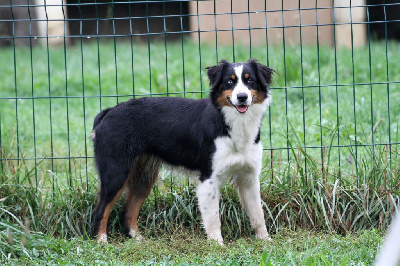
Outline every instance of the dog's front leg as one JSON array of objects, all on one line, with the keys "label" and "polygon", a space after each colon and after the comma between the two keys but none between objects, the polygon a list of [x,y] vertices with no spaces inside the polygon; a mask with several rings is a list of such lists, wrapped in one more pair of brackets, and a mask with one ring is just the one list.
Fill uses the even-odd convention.
[{"label": "dog's front leg", "polygon": [[200,183],[197,188],[197,194],[200,211],[202,215],[203,224],[206,232],[209,239],[216,240],[219,244],[223,244],[223,239],[221,233],[221,223],[219,215],[219,211],[220,187],[219,182],[210,178]]},{"label": "dog's front leg", "polygon": [[264,218],[264,213],[262,209],[260,193],[260,183],[257,175],[250,175],[248,176],[243,176],[235,178],[234,183],[238,192],[240,201],[248,216],[252,227],[255,230],[257,239],[262,239],[271,240],[267,231]]}]

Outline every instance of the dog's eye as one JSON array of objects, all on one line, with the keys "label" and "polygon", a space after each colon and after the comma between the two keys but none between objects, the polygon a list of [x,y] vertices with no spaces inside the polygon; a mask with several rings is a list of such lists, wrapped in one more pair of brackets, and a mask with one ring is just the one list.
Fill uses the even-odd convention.
[{"label": "dog's eye", "polygon": [[233,84],[233,80],[230,79],[230,81],[229,79],[227,83],[229,84]]},{"label": "dog's eye", "polygon": [[250,77],[247,81],[247,83],[252,83],[253,81]]}]

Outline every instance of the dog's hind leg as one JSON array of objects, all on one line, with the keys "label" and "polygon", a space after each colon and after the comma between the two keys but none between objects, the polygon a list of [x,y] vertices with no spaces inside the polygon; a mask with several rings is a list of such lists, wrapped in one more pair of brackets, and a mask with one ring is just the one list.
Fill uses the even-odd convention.
[{"label": "dog's hind leg", "polygon": [[134,160],[134,164],[131,170],[127,184],[127,194],[125,203],[120,213],[120,219],[124,225],[126,234],[132,238],[140,241],[142,238],[138,227],[137,220],[140,208],[149,194],[158,176],[160,164],[159,160],[157,158],[145,155],[143,155]]},{"label": "dog's hind leg", "polygon": [[128,176],[128,172],[119,164],[115,162],[111,159],[107,160],[107,161],[100,165],[99,170],[101,186],[100,189],[100,197],[98,202],[93,212],[93,235],[96,236],[99,242],[107,242],[107,223],[109,215],[113,207],[118,199],[122,193]]}]

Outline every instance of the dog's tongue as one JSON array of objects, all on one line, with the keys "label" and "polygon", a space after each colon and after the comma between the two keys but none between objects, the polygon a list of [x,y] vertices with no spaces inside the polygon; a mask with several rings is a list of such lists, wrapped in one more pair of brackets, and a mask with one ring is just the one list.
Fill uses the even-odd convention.
[{"label": "dog's tongue", "polygon": [[243,105],[241,106],[235,106],[237,110],[241,113],[245,113],[247,111],[248,107],[248,106]]}]

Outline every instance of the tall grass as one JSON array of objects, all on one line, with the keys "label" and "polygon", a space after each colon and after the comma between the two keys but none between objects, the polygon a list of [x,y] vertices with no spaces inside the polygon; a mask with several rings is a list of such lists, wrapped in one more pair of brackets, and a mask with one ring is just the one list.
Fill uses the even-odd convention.
[{"label": "tall grass", "polygon": [[[96,182],[94,178],[89,178],[89,187],[85,182],[75,183],[71,186],[65,182],[57,182],[66,178],[66,173],[54,173],[56,182],[53,189],[45,185],[44,179],[39,180],[39,185],[35,187],[33,169],[26,168],[23,161],[13,166],[14,161],[9,161],[3,172],[3,181],[0,187],[0,260],[48,256],[55,251],[44,252],[54,243],[54,248],[60,248],[54,237],[68,239],[79,237],[87,238],[91,225],[90,220],[93,207],[96,200]],[[398,189],[392,190],[386,189],[378,183],[368,182],[357,186],[354,181],[343,178],[332,182],[323,178],[322,172],[309,170],[311,178],[306,185],[296,178],[296,164],[288,164],[286,169],[276,173],[276,182],[271,182],[268,175],[264,173],[261,177],[262,181],[261,191],[267,226],[273,235],[285,228],[296,230],[300,228],[335,232],[344,235],[366,229],[387,227],[394,212],[397,212],[400,201]],[[156,185],[153,192],[142,207],[139,218],[139,225],[146,237],[154,237],[187,231],[197,235],[203,235],[200,214],[196,202],[194,185],[179,177],[174,178],[175,173],[165,170]],[[221,211],[222,229],[225,238],[228,242],[241,237],[249,237],[253,235],[249,221],[241,207],[235,190],[229,184],[223,188],[220,206]],[[121,228],[118,218],[118,211],[122,204],[121,200],[111,213],[109,224],[110,239],[119,238]],[[387,165],[372,171],[382,177],[387,170]],[[323,260],[324,258],[313,257],[309,260]],[[366,167],[365,172],[372,172]]]},{"label": "tall grass", "polygon": [[[334,231],[344,234],[362,229],[377,228],[386,228],[400,201],[399,196],[399,182],[390,184],[393,189],[385,187],[385,176],[392,175],[391,180],[398,180],[399,168],[394,173],[382,157],[384,153],[377,152],[376,159],[382,161],[379,168],[371,169],[371,165],[363,164],[359,171],[365,173],[365,182],[358,184],[350,177],[343,177],[338,179],[326,178],[326,175],[336,175],[327,169],[323,172],[315,165],[308,170],[309,180],[306,184],[296,163],[288,163],[285,169],[275,173],[274,183],[269,177],[270,170],[266,170],[261,177],[262,197],[267,223],[271,232],[277,232],[283,227],[320,229]],[[52,173],[55,183],[47,184],[43,174],[36,187],[34,177],[34,169],[27,168],[23,160],[16,165],[16,161],[8,161],[4,168],[0,188],[0,206],[1,230],[3,238],[12,230],[23,230],[25,221],[29,221],[30,230],[64,238],[86,236],[89,228],[92,209],[96,199],[97,180],[89,177],[89,185],[85,182],[75,182],[71,185],[64,181],[67,176],[66,172]],[[146,233],[152,235],[162,232],[172,233],[178,230],[187,229],[193,232],[201,230],[200,216],[195,196],[194,184],[189,183],[174,171],[165,169],[152,193],[143,206],[140,217],[140,226],[146,229]],[[250,236],[251,232],[249,221],[240,206],[236,191],[229,184],[222,189],[221,214],[224,234],[231,238]],[[117,213],[122,203],[118,203],[111,215],[110,223],[113,234],[121,230]],[[315,164],[315,160],[308,156],[310,164]]]}]

